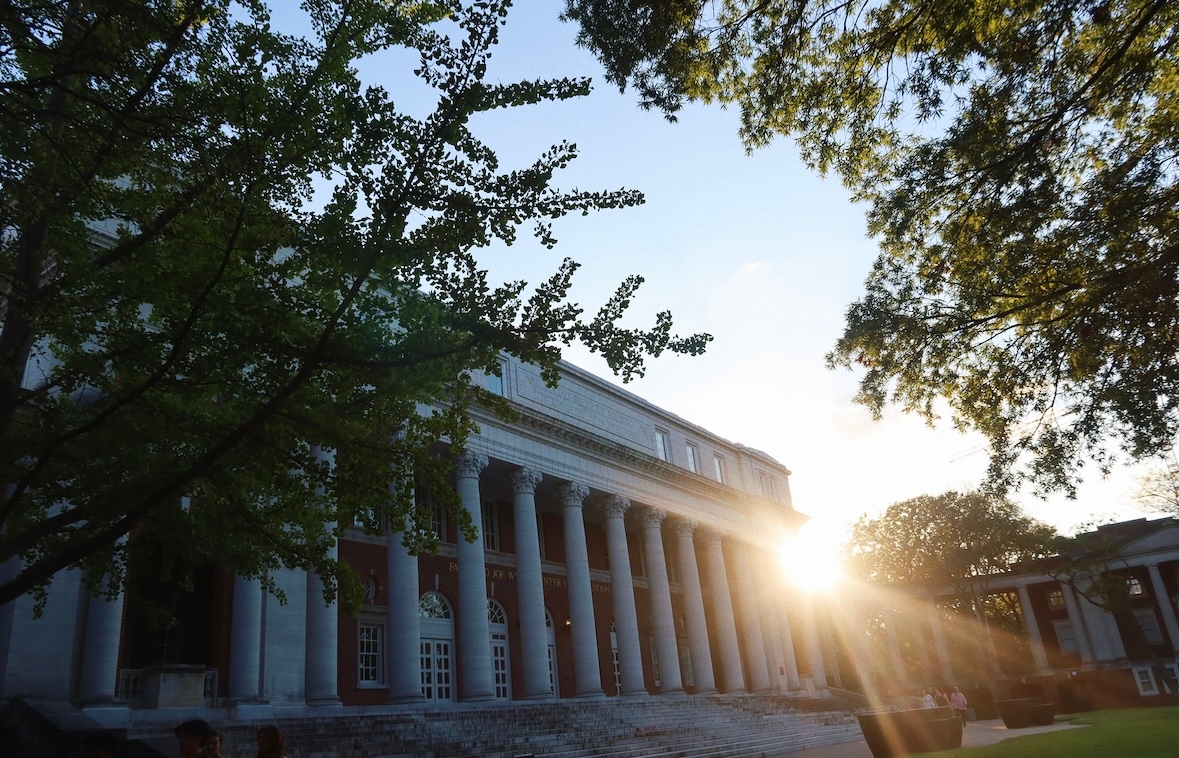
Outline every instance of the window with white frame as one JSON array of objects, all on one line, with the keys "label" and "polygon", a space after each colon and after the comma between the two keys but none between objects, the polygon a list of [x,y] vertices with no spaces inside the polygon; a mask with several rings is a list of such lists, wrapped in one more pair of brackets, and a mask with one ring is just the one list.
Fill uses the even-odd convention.
[{"label": "window with white frame", "polygon": [[1145,595],[1145,589],[1140,580],[1135,577],[1130,577],[1127,581],[1127,587],[1128,595],[1132,597],[1140,597]]},{"label": "window with white frame", "polygon": [[686,644],[681,643],[679,647],[681,670],[682,684],[689,686],[695,686],[694,675],[690,647]]},{"label": "window with white frame", "polygon": [[1164,675],[1164,689],[1171,693],[1179,692],[1179,663],[1163,663]]},{"label": "window with white frame", "polygon": [[484,503],[482,509],[483,531],[484,549],[500,552],[500,544],[499,517],[498,508],[496,503]]},{"label": "window with white frame", "polygon": [[726,483],[726,466],[724,457],[715,453],[713,457],[715,480],[720,483]]},{"label": "window with white frame", "polygon": [[490,372],[486,373],[484,379],[484,385],[486,390],[494,395],[505,396],[505,383],[504,376],[506,365],[504,361],[499,361],[498,366],[498,373]]},{"label": "window with white frame", "polygon": [[1053,622],[1058,643],[1058,647],[1061,653],[1071,654],[1079,652],[1078,643],[1071,620],[1061,620]]},{"label": "window with white frame", "polygon": [[448,535],[447,530],[448,523],[446,511],[444,505],[435,498],[428,490],[420,489],[418,493],[419,497],[423,498],[430,517],[430,527],[439,542],[447,542]]},{"label": "window with white frame", "polygon": [[1132,669],[1135,680],[1140,695],[1147,696],[1158,695],[1159,691],[1152,667],[1137,667]]},{"label": "window with white frame", "polygon": [[766,472],[758,470],[758,476],[761,495],[767,499],[774,501],[778,501],[778,496],[777,491],[776,480]]},{"label": "window with white frame", "polygon": [[659,459],[667,462],[671,462],[670,447],[670,437],[668,432],[662,429],[656,428],[655,433],[655,439],[656,455]]},{"label": "window with white frame", "polygon": [[1142,633],[1147,644],[1153,646],[1158,645],[1162,645],[1164,641],[1158,621],[1153,608],[1142,608],[1133,611],[1133,616]]},{"label": "window with white frame", "polygon": [[1048,607],[1052,610],[1059,610],[1064,608],[1065,606],[1063,591],[1058,589],[1049,592],[1048,597]]},{"label": "window with white frame", "polygon": [[685,446],[687,462],[687,467],[691,472],[699,474],[700,473],[699,450],[697,445],[689,442]]},{"label": "window with white frame", "polygon": [[384,624],[361,621],[358,626],[358,687],[363,688],[383,687],[385,683]]},{"label": "window with white frame", "polygon": [[678,558],[678,554],[673,550],[668,550],[665,556],[667,566],[668,578],[670,584],[680,584],[680,571]]}]

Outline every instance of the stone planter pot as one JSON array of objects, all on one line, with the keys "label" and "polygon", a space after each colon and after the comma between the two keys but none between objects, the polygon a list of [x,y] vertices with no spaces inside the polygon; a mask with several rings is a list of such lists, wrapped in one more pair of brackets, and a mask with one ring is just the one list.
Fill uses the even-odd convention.
[{"label": "stone planter pot", "polygon": [[1020,698],[1000,701],[996,704],[1001,718],[1008,729],[1014,729],[1042,725],[1051,725],[1054,721],[1054,709],[1052,703],[1046,703],[1034,698]]},{"label": "stone planter pot", "polygon": [[858,718],[861,730],[874,758],[897,758],[911,754],[959,748],[962,741],[962,722],[951,707],[932,708],[862,714]]}]

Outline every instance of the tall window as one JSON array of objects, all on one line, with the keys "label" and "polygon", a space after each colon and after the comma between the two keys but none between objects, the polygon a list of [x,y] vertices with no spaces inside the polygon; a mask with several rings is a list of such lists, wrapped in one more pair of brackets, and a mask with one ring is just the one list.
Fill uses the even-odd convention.
[{"label": "tall window", "polygon": [[499,373],[489,373],[485,374],[484,383],[485,387],[490,393],[502,396],[505,396],[505,384],[504,375],[506,368],[505,362],[499,361]]},{"label": "tall window", "polygon": [[482,510],[483,528],[484,550],[500,551],[498,507],[496,503],[484,503]]},{"label": "tall window", "polygon": [[358,686],[362,688],[383,686],[385,679],[384,672],[385,668],[384,657],[384,625],[378,624],[361,622],[358,626]]},{"label": "tall window", "polygon": [[726,473],[725,460],[722,456],[714,454],[713,458],[714,468],[715,480],[721,483],[726,483]]},{"label": "tall window", "polygon": [[657,457],[664,461],[670,462],[671,458],[670,451],[670,440],[668,431],[657,428],[655,432],[656,452]]},{"label": "tall window", "polygon": [[773,501],[778,501],[777,489],[776,484],[776,480],[766,472],[758,470],[759,484],[762,496]]},{"label": "tall window", "polygon": [[1164,641],[1160,627],[1153,608],[1142,608],[1133,611],[1133,616],[1137,624],[1141,630],[1146,643],[1151,646],[1162,645]]},{"label": "tall window", "polygon": [[686,443],[685,447],[687,459],[687,468],[694,473],[700,473],[699,454],[698,446],[692,443]]},{"label": "tall window", "polygon": [[1058,646],[1061,653],[1068,654],[1077,653],[1079,649],[1077,639],[1071,621],[1065,620],[1053,622],[1058,642]]},{"label": "tall window", "polygon": [[447,516],[443,504],[436,500],[428,490],[422,489],[418,489],[418,497],[423,500],[430,516],[430,520],[431,530],[437,538],[439,542],[447,542],[448,537],[447,530]]},{"label": "tall window", "polygon": [[660,687],[660,671],[655,636],[649,635],[649,644],[651,656],[653,678],[653,682],[656,687]]},{"label": "tall window", "polygon": [[1151,667],[1133,668],[1133,673],[1141,696],[1159,695],[1159,690]]}]

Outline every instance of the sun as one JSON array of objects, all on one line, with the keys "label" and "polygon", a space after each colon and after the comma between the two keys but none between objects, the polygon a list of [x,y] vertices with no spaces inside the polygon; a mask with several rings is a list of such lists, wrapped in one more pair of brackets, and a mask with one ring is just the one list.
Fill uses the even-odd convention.
[{"label": "sun", "polygon": [[795,536],[781,545],[779,549],[780,562],[784,573],[790,583],[805,591],[818,593],[831,590],[845,578],[841,559],[840,537],[837,530],[831,526],[807,522]]}]

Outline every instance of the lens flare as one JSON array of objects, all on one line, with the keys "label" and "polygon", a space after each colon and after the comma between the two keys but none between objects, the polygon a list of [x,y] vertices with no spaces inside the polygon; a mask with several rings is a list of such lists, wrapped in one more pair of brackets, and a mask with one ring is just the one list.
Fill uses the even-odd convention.
[{"label": "lens flare", "polygon": [[844,578],[841,556],[840,538],[836,530],[809,522],[802,527],[794,537],[786,541],[779,549],[782,570],[790,583],[805,591],[818,593],[830,590]]}]

